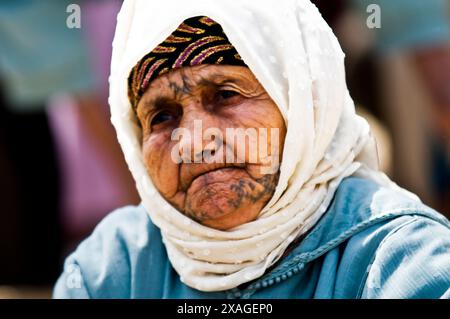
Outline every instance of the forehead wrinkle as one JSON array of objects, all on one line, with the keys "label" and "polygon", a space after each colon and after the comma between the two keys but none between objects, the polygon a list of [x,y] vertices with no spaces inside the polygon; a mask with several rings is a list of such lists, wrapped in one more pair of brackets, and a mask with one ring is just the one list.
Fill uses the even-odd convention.
[{"label": "forehead wrinkle", "polygon": [[177,88],[180,89],[183,85],[179,78],[177,77],[171,72],[171,73],[162,76],[154,80],[150,85],[148,89],[145,103],[148,106],[153,106],[157,101],[175,99],[177,98],[176,94]]},{"label": "forehead wrinkle", "polygon": [[214,86],[227,84],[231,83],[242,84],[242,79],[233,74],[235,72],[224,72],[220,69],[220,66],[212,65],[200,65],[202,66],[189,67],[185,67],[180,70],[183,77],[184,84],[191,86],[209,86],[214,85]]},{"label": "forehead wrinkle", "polygon": [[171,92],[170,93],[165,90],[154,90],[157,92],[154,94],[149,97],[148,97],[143,101],[144,107],[149,108],[154,108],[157,103],[169,100],[173,98],[173,96]]},{"label": "forehead wrinkle", "polygon": [[219,86],[232,84],[231,85],[236,86],[246,91],[253,91],[253,83],[242,77],[239,73],[233,72],[224,72],[215,68],[207,68],[212,66],[210,65],[201,65],[193,67],[183,67],[168,73],[156,79],[150,86],[148,90],[156,92],[146,99],[146,107],[153,107],[157,100],[181,100],[185,96],[192,96],[194,90],[198,88],[205,87],[217,88]]}]

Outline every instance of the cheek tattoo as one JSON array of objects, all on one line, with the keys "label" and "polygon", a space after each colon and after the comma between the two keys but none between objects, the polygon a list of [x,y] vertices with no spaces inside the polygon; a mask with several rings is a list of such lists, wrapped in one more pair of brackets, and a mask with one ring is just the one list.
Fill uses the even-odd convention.
[{"label": "cheek tattoo", "polygon": [[237,197],[228,201],[231,206],[237,209],[241,206],[243,201],[249,199],[252,204],[256,203],[258,201],[262,198],[266,196],[272,196],[278,182],[279,176],[279,171],[275,174],[267,174],[260,178],[255,180],[258,183],[263,186],[263,189],[255,192],[256,185],[251,181],[247,180],[241,180],[237,183],[231,184],[230,189],[236,193]]}]

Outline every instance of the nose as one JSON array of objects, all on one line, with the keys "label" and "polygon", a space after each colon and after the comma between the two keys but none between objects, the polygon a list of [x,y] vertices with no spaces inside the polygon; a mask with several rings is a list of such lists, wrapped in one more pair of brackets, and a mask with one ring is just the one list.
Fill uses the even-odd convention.
[{"label": "nose", "polygon": [[179,147],[178,151],[182,162],[187,163],[194,163],[211,162],[216,154],[220,146],[221,137],[221,132],[217,125],[217,121],[214,115],[202,110],[198,110],[197,107],[184,112],[178,128],[182,130],[178,145]]}]

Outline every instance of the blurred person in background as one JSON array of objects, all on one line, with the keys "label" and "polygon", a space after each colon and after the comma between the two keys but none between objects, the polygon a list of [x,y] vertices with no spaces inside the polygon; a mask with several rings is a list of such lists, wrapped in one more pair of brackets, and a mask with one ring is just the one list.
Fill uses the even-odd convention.
[{"label": "blurred person in background", "polygon": [[7,210],[2,209],[0,213],[1,241],[0,284],[45,284],[51,282],[57,272],[62,245],[62,237],[59,221],[59,211],[61,187],[55,144],[46,112],[47,99],[56,92],[80,93],[89,90],[93,83],[87,63],[87,58],[80,31],[64,29],[66,17],[60,13],[66,10],[67,1],[2,1],[0,5],[0,41],[2,49],[0,53],[0,74],[4,96],[1,106],[2,112],[2,138],[3,142],[1,156],[8,165],[2,167],[11,182],[2,181],[2,202],[14,197],[14,206]]},{"label": "blurred person in background", "polygon": [[71,29],[67,26],[68,8],[71,1],[19,1],[0,2],[0,75],[2,96],[0,106],[0,174],[1,200],[5,207],[0,212],[0,284],[50,285],[57,276],[63,252],[93,227],[100,218],[116,205],[136,202],[136,193],[110,125],[106,98],[108,66],[110,57],[112,33],[115,25],[115,17],[121,1],[82,2],[82,27]]},{"label": "blurred person in background", "polygon": [[[373,29],[375,34],[374,43],[377,60],[378,78],[373,78],[377,83],[380,98],[379,112],[392,134],[394,146],[394,159],[393,176],[395,180],[420,195],[423,200],[449,216],[450,212],[450,23],[450,2],[446,0],[398,0],[394,1],[384,0],[353,0],[349,2],[358,10],[361,18],[359,24],[363,25],[370,13],[366,10],[371,3],[379,6],[381,15],[381,27]],[[372,38],[366,27],[365,39]]]},{"label": "blurred person in background", "polygon": [[125,204],[137,203],[138,199],[133,180],[126,166],[109,119],[110,115],[108,105],[108,81],[111,53],[111,44],[114,33],[116,18],[122,1],[115,0],[79,1],[82,15],[81,31],[88,58],[88,63],[93,84],[85,94],[81,95],[62,94],[52,98],[49,104],[48,112],[60,155],[63,174],[62,215],[63,227],[69,243],[69,250],[81,240],[86,234],[90,233],[95,225],[113,208]]}]

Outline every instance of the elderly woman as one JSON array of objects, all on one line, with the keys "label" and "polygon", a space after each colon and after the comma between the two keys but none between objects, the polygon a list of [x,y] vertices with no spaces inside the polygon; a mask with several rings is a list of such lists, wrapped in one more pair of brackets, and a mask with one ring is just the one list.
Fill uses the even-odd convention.
[{"label": "elderly woman", "polygon": [[110,100],[113,123],[143,204],[123,208],[109,215],[66,261],[64,272],[56,284],[54,296],[58,298],[425,298],[450,297],[450,224],[444,217],[422,204],[416,196],[398,187],[378,170],[375,144],[366,121],[356,115],[345,83],[344,56],[335,37],[316,9],[308,0],[266,1],[245,0],[195,1],[165,0],[156,6],[152,1],[126,1],[118,17],[110,81]]}]

